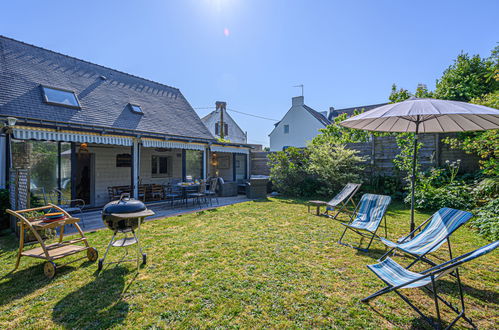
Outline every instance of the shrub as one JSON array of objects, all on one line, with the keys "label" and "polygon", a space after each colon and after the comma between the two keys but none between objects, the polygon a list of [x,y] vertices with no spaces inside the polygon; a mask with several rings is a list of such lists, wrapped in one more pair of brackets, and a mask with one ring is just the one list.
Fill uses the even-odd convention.
[{"label": "shrub", "polygon": [[[471,187],[466,184],[463,180],[456,180],[453,167],[449,165],[449,169],[433,168],[427,172],[420,175],[415,193],[415,208],[420,209],[425,209],[436,210],[445,207],[449,207],[459,209],[471,209],[474,204],[474,200]],[[405,203],[410,203],[412,195],[408,194],[405,199]]]},{"label": "shrub", "polygon": [[402,182],[398,176],[377,175],[373,175],[368,179],[368,183],[362,187],[362,191],[364,191],[367,193],[371,193],[387,195],[391,196],[393,198],[401,200],[403,199]]},{"label": "shrub", "polygon": [[311,143],[309,146],[309,153],[308,172],[316,177],[321,184],[318,192],[320,195],[331,196],[337,193],[349,182],[360,182],[360,178],[363,168],[362,164],[363,158],[358,156],[358,151],[346,148],[345,145],[339,144],[331,141],[327,141],[319,144]]},{"label": "shrub", "polygon": [[297,196],[306,196],[315,194],[318,187],[318,181],[311,175],[307,171],[309,160],[309,151],[305,149],[300,149],[291,147],[283,151],[269,154],[270,177],[273,185],[276,190],[286,195]]},{"label": "shrub", "polygon": [[0,230],[8,227],[9,219],[9,215],[4,211],[10,207],[9,189],[0,189]]},{"label": "shrub", "polygon": [[499,200],[497,198],[490,201],[482,207],[475,209],[475,218],[473,218],[471,223],[472,227],[478,229],[481,235],[490,240],[494,241],[499,239]]}]

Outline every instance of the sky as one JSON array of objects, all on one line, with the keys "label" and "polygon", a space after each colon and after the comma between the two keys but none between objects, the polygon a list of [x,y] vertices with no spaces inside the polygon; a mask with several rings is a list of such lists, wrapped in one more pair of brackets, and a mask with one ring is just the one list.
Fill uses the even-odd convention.
[{"label": "sky", "polygon": [[[499,1],[416,1],[379,0],[375,1],[293,0],[143,0],[29,1],[2,1],[1,9],[0,34],[9,37],[179,88],[201,117],[210,112],[216,101],[227,101],[227,108],[268,118],[278,120],[290,109],[292,97],[301,95],[301,89],[292,86],[304,84],[305,104],[319,111],[325,111],[332,106],[337,109],[386,102],[393,83],[413,91],[420,82],[433,89],[436,81],[461,51],[486,57],[499,41]],[[228,112],[248,134],[248,143],[268,145],[268,135],[273,128],[274,121]]]}]

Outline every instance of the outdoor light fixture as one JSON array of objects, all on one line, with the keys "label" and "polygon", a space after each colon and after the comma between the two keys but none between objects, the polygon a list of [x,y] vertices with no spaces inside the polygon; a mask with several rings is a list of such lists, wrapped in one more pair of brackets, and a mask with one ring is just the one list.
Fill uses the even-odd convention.
[{"label": "outdoor light fixture", "polygon": [[17,122],[17,118],[13,117],[7,117],[7,125],[10,126],[15,126],[16,122]]}]

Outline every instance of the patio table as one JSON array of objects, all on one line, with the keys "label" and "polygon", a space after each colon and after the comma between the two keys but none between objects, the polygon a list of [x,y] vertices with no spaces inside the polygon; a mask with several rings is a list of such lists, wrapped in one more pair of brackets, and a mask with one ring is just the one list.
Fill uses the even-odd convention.
[{"label": "patio table", "polygon": [[201,185],[198,183],[191,183],[179,182],[181,183],[177,183],[177,188],[178,186],[181,190],[181,197],[184,202],[185,200],[185,204],[187,207],[188,203],[188,192],[189,188],[196,188],[196,192],[197,190],[197,188]]}]

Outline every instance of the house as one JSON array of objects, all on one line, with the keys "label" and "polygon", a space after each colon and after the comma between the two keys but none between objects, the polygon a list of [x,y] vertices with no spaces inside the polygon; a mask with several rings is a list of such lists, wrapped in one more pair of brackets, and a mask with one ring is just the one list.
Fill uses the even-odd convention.
[{"label": "house", "polygon": [[355,110],[364,111],[368,111],[386,103],[381,104],[369,105],[340,109],[335,109],[332,107],[327,111],[319,112],[304,104],[304,96],[292,97],[292,106],[280,121],[276,123],[273,131],[269,134],[270,140],[270,151],[279,151],[291,146],[301,148],[306,147],[308,142],[320,133],[319,129],[322,129],[334,121],[334,118],[343,113],[347,113],[350,117]]},{"label": "house", "polygon": [[306,147],[308,141],[309,141],[319,134],[319,129],[325,128],[331,122],[327,117],[327,112],[318,112],[304,104],[304,96],[292,97],[292,106],[280,121],[276,123],[274,128],[269,135],[270,139],[270,151],[280,151],[290,146],[297,147]]},{"label": "house", "polygon": [[57,187],[64,191],[65,196],[84,199],[88,206],[101,206],[110,200],[110,188],[118,186],[127,186],[135,197],[144,189],[153,184],[161,185],[188,177],[203,178],[218,175],[230,182],[247,177],[249,164],[248,156],[250,147],[242,143],[219,143],[203,123],[179,89],[8,38],[0,35],[0,127],[0,186],[5,187],[9,179],[9,169],[14,168],[28,168],[30,172],[31,188],[49,191]]},{"label": "house", "polygon": [[217,109],[211,112],[207,115],[202,118],[201,119],[212,135],[216,137],[220,137],[221,133],[220,126],[221,115],[221,111],[223,111],[224,132],[224,139],[226,139],[233,143],[238,143],[247,144],[247,134],[240,127],[233,118],[229,115],[224,107],[220,108],[222,109]]}]

